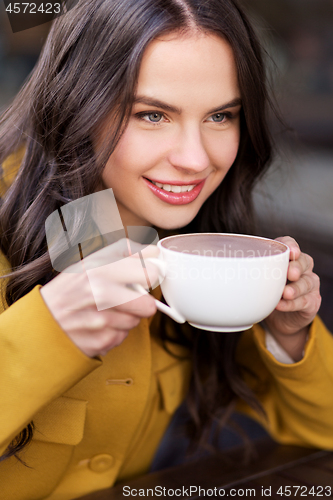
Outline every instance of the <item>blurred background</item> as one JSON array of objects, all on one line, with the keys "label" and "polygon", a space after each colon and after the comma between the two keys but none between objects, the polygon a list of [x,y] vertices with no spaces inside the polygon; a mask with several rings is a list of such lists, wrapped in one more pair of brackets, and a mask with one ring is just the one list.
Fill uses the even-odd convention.
[{"label": "blurred background", "polygon": [[[323,301],[320,315],[333,332],[333,89],[333,0],[241,0],[255,25],[268,54],[270,83],[275,92],[277,104],[287,126],[283,128],[273,116],[272,122],[278,153],[270,171],[258,186],[255,195],[255,203],[258,216],[258,235],[273,237],[289,234],[299,242],[303,251],[312,255],[315,260],[315,271],[321,276]],[[34,66],[49,29],[50,23],[13,34],[5,10],[4,3],[0,1],[0,111],[8,105]]]}]

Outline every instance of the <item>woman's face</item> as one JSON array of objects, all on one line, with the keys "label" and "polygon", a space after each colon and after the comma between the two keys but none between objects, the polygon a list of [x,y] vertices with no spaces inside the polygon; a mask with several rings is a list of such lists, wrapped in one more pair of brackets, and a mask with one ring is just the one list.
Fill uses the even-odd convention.
[{"label": "woman's face", "polygon": [[135,100],[129,123],[119,143],[108,161],[103,174],[104,187],[113,189],[124,225],[152,225],[166,229],[183,227],[193,220],[203,204],[221,183],[236,158],[240,137],[240,94],[235,63],[232,50],[227,42],[217,36],[200,34],[189,36],[172,35],[153,41],[145,51],[140,70]]}]

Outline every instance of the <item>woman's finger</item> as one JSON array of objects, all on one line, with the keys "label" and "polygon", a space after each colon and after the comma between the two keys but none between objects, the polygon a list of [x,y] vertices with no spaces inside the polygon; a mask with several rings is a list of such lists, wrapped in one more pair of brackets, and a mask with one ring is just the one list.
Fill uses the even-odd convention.
[{"label": "woman's finger", "polygon": [[282,237],[276,238],[276,241],[280,241],[286,245],[290,248],[290,260],[296,260],[300,257],[301,253],[300,247],[299,246],[295,239],[289,236],[286,236]]},{"label": "woman's finger", "polygon": [[[98,267],[105,266],[109,264],[119,262],[129,257],[133,257],[138,259],[143,258],[157,258],[160,253],[156,245],[143,245],[127,239],[122,239],[114,243],[107,246],[91,254],[84,259],[85,269],[92,269]],[[78,265],[75,264],[73,267]]]},{"label": "woman's finger", "polygon": [[304,273],[311,272],[314,265],[312,257],[302,252],[297,260],[292,260],[289,265],[287,277],[289,281],[298,281]]},{"label": "woman's finger", "polygon": [[135,314],[125,312],[113,309],[101,311],[97,311],[93,307],[81,311],[80,316],[73,314],[68,322],[68,327],[73,331],[78,330],[93,334],[97,332],[101,332],[105,330],[109,330],[111,328],[117,330],[128,330],[134,328],[139,324],[141,317]]},{"label": "woman's finger", "polygon": [[108,329],[128,331],[136,327],[140,322],[141,318],[135,315],[113,310],[109,311],[106,311],[105,317],[106,325]]},{"label": "woman's finger", "polygon": [[154,298],[148,294],[142,297],[142,295],[135,299],[121,304],[115,307],[115,310],[136,316],[140,318],[153,316],[157,310]]},{"label": "woman's finger", "polygon": [[135,283],[140,284],[145,287],[148,288],[147,277],[148,276],[150,283],[154,283],[158,282],[160,273],[156,265],[150,262],[145,262],[138,258],[132,256],[105,265],[101,267],[91,268],[87,270],[89,281],[94,281],[94,283],[111,282],[126,284]]},{"label": "woman's finger", "polygon": [[119,346],[128,335],[129,330],[105,329],[101,332],[93,334],[89,333],[84,335],[73,332],[71,336],[72,341],[82,350],[90,357],[107,354],[108,351],[115,347]]},{"label": "woman's finger", "polygon": [[290,283],[285,287],[283,294],[283,298],[287,300],[293,300],[303,295],[305,295],[317,288],[319,289],[319,277],[313,273],[308,274],[303,274],[301,278],[298,281]]},{"label": "woman's finger", "polygon": [[286,300],[282,299],[279,303],[276,308],[278,311],[287,312],[297,312],[306,311],[310,313],[316,308],[317,301],[314,300],[314,296],[310,293],[311,294],[306,294],[299,297],[294,300]]}]

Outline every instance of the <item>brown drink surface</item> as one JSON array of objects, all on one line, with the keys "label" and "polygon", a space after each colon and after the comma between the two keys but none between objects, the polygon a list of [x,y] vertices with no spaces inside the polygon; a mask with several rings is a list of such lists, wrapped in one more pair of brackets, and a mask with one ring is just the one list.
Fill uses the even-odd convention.
[{"label": "brown drink surface", "polygon": [[260,257],[284,253],[287,249],[281,243],[270,240],[264,240],[254,237],[247,237],[236,235],[230,235],[208,234],[203,233],[198,235],[181,235],[162,241],[162,246],[169,249],[177,252],[186,253],[197,255],[237,258],[247,258]]}]

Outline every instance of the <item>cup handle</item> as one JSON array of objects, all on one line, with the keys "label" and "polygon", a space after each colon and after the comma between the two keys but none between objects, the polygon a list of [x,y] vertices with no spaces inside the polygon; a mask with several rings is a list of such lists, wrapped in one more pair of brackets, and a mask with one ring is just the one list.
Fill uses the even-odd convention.
[{"label": "cup handle", "polygon": [[[175,321],[181,324],[185,323],[186,319],[179,313],[174,309],[170,307],[156,299],[154,299],[156,305],[158,310],[166,314],[170,317]],[[141,285],[137,284],[131,284],[131,286],[134,290],[143,295],[145,295],[148,293]]]}]

